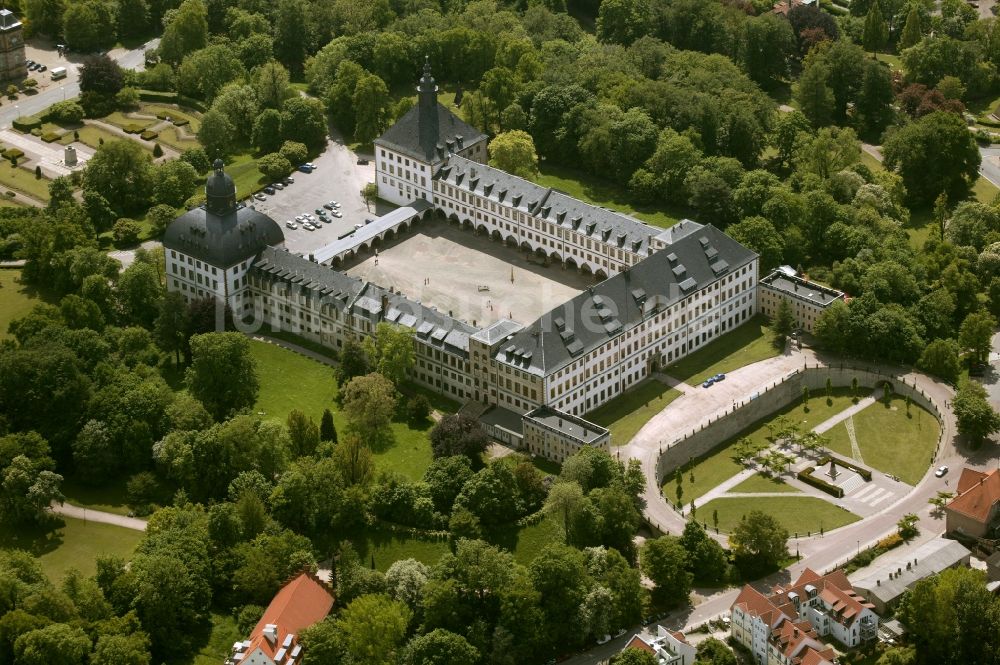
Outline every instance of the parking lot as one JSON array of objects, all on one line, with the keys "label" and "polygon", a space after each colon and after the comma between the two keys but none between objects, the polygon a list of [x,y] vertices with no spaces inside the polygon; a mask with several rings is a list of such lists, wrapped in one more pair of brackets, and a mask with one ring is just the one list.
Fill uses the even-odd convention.
[{"label": "parking lot", "polygon": [[[362,186],[375,180],[374,163],[357,165],[357,155],[345,147],[339,137],[330,141],[326,151],[310,161],[317,167],[312,173],[293,172],[292,177],[295,182],[262,201],[254,200],[250,202],[256,209],[270,216],[283,228],[286,249],[295,253],[307,254],[336,240],[353,229],[356,224],[364,224],[365,219],[386,213],[388,209],[377,209],[373,201],[370,213],[361,196]],[[331,218],[331,223],[321,223],[316,231],[308,231],[300,224],[297,230],[286,228],[286,222],[306,213],[313,213],[329,201],[338,201],[343,218]]]}]

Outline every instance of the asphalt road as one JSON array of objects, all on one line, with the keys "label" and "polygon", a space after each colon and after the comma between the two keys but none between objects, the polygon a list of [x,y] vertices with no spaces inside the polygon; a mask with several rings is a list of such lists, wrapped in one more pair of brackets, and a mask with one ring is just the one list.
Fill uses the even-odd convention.
[{"label": "asphalt road", "polygon": [[980,147],[980,153],[982,157],[982,161],[980,167],[980,174],[996,186],[1000,187],[1000,147],[989,146],[987,147]]},{"label": "asphalt road", "polygon": [[[75,97],[80,93],[78,79],[79,65],[70,61],[65,64],[68,73],[67,80],[61,85],[52,87],[34,96],[23,96],[15,102],[0,107],[0,128],[10,127],[16,118],[25,115],[30,115],[40,112],[56,102]],[[115,49],[108,54],[124,68],[133,69],[143,69],[145,60],[144,51],[149,48],[153,48],[159,43],[159,39],[155,39],[134,50]]]}]

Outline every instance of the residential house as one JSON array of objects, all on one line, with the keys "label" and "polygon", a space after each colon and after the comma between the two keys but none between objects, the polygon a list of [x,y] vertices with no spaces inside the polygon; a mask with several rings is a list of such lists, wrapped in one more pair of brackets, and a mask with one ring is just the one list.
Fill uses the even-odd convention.
[{"label": "residential house", "polygon": [[286,584],[274,597],[248,638],[244,641],[235,643],[231,655],[225,660],[225,665],[299,665],[302,661],[302,648],[298,638],[301,631],[322,620],[330,612],[335,598],[325,583],[309,573],[302,573]]},{"label": "residential house", "polygon": [[947,532],[977,538],[987,537],[993,527],[998,525],[1000,514],[1000,470],[994,469],[988,472],[982,472],[969,468],[964,468],[958,481],[955,497],[945,506]]},{"label": "residential house", "polygon": [[696,649],[686,639],[683,633],[678,631],[670,631],[658,624],[656,637],[647,637],[637,633],[626,645],[623,651],[630,648],[642,650],[653,654],[656,659],[657,665],[692,665],[696,658]]}]

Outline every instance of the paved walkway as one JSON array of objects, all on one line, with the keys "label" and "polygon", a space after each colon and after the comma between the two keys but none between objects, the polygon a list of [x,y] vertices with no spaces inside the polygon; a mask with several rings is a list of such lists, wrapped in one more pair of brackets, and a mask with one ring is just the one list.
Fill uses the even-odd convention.
[{"label": "paved walkway", "polygon": [[870,396],[861,400],[857,403],[840,412],[813,428],[816,433],[820,434],[824,433],[845,420],[852,417],[864,409],[874,404],[876,400],[874,396]]},{"label": "paved walkway", "polygon": [[129,517],[97,510],[84,508],[67,503],[59,504],[54,503],[51,507],[53,513],[82,520],[114,525],[133,530],[142,531],[146,529],[147,521],[137,518]]}]

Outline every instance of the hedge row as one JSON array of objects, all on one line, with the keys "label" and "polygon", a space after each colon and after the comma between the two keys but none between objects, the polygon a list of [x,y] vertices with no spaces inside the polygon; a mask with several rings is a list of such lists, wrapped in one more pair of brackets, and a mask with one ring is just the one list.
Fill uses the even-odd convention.
[{"label": "hedge row", "polygon": [[12,123],[13,128],[24,133],[30,132],[33,129],[40,128],[42,123],[41,119],[37,117],[28,115],[20,117],[14,120]]},{"label": "hedge row", "polygon": [[797,478],[804,483],[811,485],[837,498],[842,498],[845,492],[839,487],[816,476],[812,475],[816,468],[811,466],[804,469],[797,474]]},{"label": "hedge row", "polygon": [[58,132],[49,130],[42,133],[41,138],[44,142],[51,143],[56,141],[61,138],[62,134]]},{"label": "hedge row", "polygon": [[986,116],[980,116],[976,118],[976,122],[981,125],[993,128],[1000,128],[1000,121],[993,120]]},{"label": "hedge row", "polygon": [[140,135],[142,139],[149,141],[154,139],[158,136],[158,132],[152,130],[148,130],[142,131]]},{"label": "hedge row", "polygon": [[178,97],[178,93],[174,92],[165,92],[140,89],[138,92],[140,101],[155,102],[175,103]]},{"label": "hedge row", "polygon": [[17,148],[9,148],[4,150],[0,154],[5,160],[19,159],[24,156],[24,152]]},{"label": "hedge row", "polygon": [[129,134],[139,134],[146,130],[143,125],[134,123],[130,123],[123,126],[123,131]]}]

